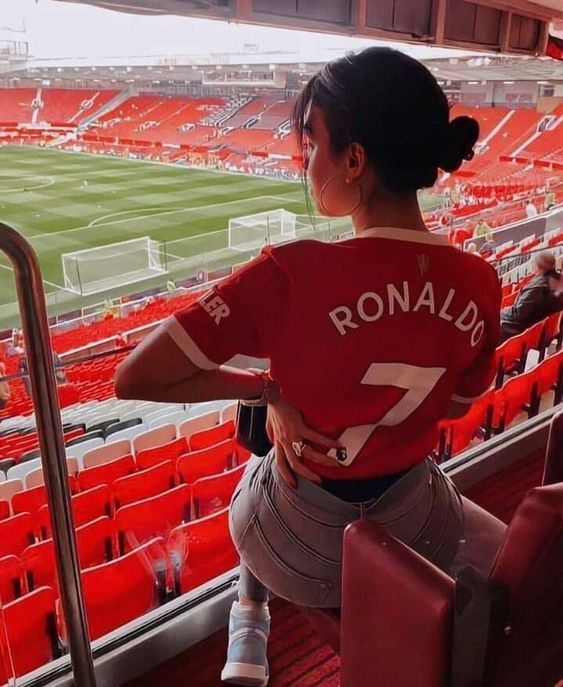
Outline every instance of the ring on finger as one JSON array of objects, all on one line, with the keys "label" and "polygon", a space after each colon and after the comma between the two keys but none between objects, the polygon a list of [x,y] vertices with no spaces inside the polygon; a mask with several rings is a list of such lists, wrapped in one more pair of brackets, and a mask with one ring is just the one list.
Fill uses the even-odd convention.
[{"label": "ring on finger", "polygon": [[292,448],[294,452],[299,458],[302,457],[303,452],[306,445],[304,441],[295,441],[293,442],[292,443]]}]

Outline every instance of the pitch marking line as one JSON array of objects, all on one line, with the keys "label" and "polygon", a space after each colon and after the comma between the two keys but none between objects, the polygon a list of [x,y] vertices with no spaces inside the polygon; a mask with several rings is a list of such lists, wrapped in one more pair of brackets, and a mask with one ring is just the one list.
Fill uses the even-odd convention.
[{"label": "pitch marking line", "polygon": [[[210,204],[166,210],[156,213],[139,215],[135,217],[101,222],[99,220],[121,215],[125,213],[131,214],[135,210],[123,211],[103,216],[92,221],[90,224],[70,229],[53,232],[47,232],[25,237],[29,241],[41,238],[45,239],[51,236],[62,235],[66,235],[78,231],[103,226],[111,226],[123,223],[174,214],[189,212],[195,212],[207,209],[212,210],[216,208],[243,203],[251,203],[263,199],[271,199],[280,203],[285,202],[292,203],[301,202],[297,200],[284,199],[279,196],[261,195],[218,203]],[[92,222],[98,222],[98,224],[92,224]],[[202,235],[210,232],[202,232]]]},{"label": "pitch marking line", "polygon": [[[45,175],[27,175],[19,174],[20,178],[17,181],[21,180],[24,185],[21,187],[5,189],[0,188],[0,194],[15,193],[25,192],[26,190],[31,191],[37,190],[48,187],[56,183],[54,177]],[[35,186],[28,186],[25,182],[27,179],[32,180],[47,180],[46,184],[44,181]]]}]

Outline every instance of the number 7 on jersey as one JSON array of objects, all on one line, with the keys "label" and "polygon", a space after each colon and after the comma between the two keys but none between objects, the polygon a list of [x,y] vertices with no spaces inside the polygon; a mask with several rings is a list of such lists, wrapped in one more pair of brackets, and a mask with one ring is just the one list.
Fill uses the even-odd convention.
[{"label": "number 7 on jersey", "polygon": [[[392,386],[407,390],[402,397],[377,423],[347,428],[339,438],[340,443],[346,448],[346,458],[338,461],[340,465],[348,466],[353,462],[376,429],[381,426],[397,426],[409,417],[424,401],[434,388],[446,370],[444,367],[422,367],[401,363],[372,363],[361,380],[361,384],[376,386]],[[331,449],[327,455],[337,458],[337,450]]]}]

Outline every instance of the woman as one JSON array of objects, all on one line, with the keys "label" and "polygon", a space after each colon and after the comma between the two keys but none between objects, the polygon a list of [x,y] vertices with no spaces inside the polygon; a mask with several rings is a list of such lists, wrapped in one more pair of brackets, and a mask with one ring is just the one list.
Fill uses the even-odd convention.
[{"label": "woman", "polygon": [[[436,444],[438,420],[459,415],[491,384],[499,324],[500,288],[495,272],[485,261],[452,248],[444,237],[428,233],[417,203],[417,189],[434,185],[439,167],[451,173],[470,157],[478,135],[478,123],[464,116],[449,122],[448,102],[431,73],[417,61],[390,49],[372,48],[328,64],[306,85],[295,106],[294,125],[302,147],[311,194],[319,211],[328,216],[351,216],[355,237],[335,244],[301,241],[264,249],[260,256],[146,338],[118,370],[115,387],[120,397],[186,402],[225,398],[251,399],[268,404],[268,430],[275,448],[265,459],[252,458],[231,503],[230,529],[241,558],[239,601],[231,609],[229,650],[222,680],[241,685],[267,685],[268,590],[303,606],[339,607],[342,534],[347,524],[360,517],[369,517],[444,569],[451,569],[463,531],[463,510],[453,485],[427,457]],[[270,359],[270,375],[232,369],[227,364],[237,353]]]}]

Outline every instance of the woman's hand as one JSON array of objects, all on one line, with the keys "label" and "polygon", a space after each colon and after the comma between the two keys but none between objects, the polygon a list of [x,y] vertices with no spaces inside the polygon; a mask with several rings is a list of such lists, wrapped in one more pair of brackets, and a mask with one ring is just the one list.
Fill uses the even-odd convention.
[{"label": "woman's hand", "polygon": [[276,465],[284,481],[292,487],[296,487],[296,481],[293,473],[297,473],[303,477],[319,484],[322,480],[302,463],[302,458],[323,465],[334,467],[339,464],[336,460],[316,451],[309,444],[303,448],[301,457],[297,455],[293,447],[294,443],[306,442],[310,441],[331,448],[341,448],[339,442],[328,438],[309,428],[304,422],[301,413],[292,405],[282,398],[268,406],[266,428],[267,433],[275,449],[275,457]]}]

